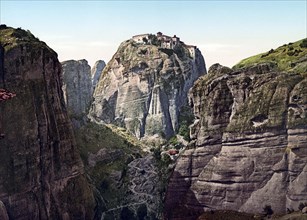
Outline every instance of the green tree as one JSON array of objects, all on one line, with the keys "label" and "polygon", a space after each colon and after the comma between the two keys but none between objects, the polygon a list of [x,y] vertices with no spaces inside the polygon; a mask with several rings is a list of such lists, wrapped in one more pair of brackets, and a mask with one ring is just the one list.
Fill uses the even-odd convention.
[{"label": "green tree", "polygon": [[144,38],[142,39],[145,44],[147,44],[148,43],[148,39],[146,37],[142,37]]},{"label": "green tree", "polygon": [[307,48],[307,38],[303,40],[302,43],[301,42],[299,46],[303,48]]}]

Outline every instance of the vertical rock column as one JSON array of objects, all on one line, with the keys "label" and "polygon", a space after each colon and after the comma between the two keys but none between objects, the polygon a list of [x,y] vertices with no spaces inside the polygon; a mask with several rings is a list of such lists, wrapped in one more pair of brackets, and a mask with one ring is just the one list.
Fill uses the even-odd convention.
[{"label": "vertical rock column", "polygon": [[78,61],[72,60],[62,62],[63,74],[63,86],[64,98],[67,105],[68,111],[71,116],[79,117],[83,115],[87,114],[88,109],[91,101],[92,101],[92,96],[93,90],[92,86],[91,69],[86,60],[80,60]]},{"label": "vertical rock column", "polygon": [[4,60],[4,79],[7,90],[16,93],[16,97],[0,104],[1,121],[5,138],[0,140],[0,199],[6,208],[1,207],[2,215],[6,209],[10,219],[89,219],[93,219],[94,201],[93,194],[85,176],[82,162],[76,148],[70,121],[68,117],[61,88],[62,82],[61,66],[57,58],[57,54],[44,43],[40,41],[30,33],[20,29],[6,28],[0,30],[1,44],[5,45],[2,59]]}]

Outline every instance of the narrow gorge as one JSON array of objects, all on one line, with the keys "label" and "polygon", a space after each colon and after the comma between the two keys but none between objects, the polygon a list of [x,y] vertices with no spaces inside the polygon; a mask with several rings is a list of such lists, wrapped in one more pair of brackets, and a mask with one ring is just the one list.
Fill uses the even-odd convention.
[{"label": "narrow gorge", "polygon": [[[263,219],[271,217],[263,212],[267,206],[275,214],[281,216],[291,212],[298,214],[299,207],[307,206],[307,39],[284,45],[276,49],[243,60],[231,68],[217,64],[212,65],[207,72],[204,58],[197,46],[186,44],[176,34],[172,37],[160,33],[135,35],[120,44],[117,51],[108,63],[98,60],[91,69],[86,59],[59,62],[56,53],[29,31],[0,25],[0,220],[57,219],[63,220],[142,219],[188,220],[201,219]],[[299,217],[307,217],[299,212]]]}]

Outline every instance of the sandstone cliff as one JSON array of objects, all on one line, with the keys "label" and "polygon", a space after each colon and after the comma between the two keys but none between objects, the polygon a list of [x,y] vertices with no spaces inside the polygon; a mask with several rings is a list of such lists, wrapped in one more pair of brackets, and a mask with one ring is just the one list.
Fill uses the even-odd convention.
[{"label": "sandstone cliff", "polygon": [[101,75],[103,70],[104,69],[106,65],[104,61],[102,60],[98,60],[94,65],[91,70],[92,82],[93,91],[94,91]]},{"label": "sandstone cliff", "polygon": [[[201,77],[190,92],[191,101],[196,119],[191,129],[192,147],[184,152],[178,160],[168,186],[165,214],[168,219],[194,219],[197,215],[205,210],[213,210],[217,209],[232,210],[254,213],[262,213],[265,205],[270,205],[275,213],[285,213],[287,208],[297,210],[300,202],[307,202],[307,80],[304,76],[296,73],[279,71],[276,64],[260,64],[241,69],[235,70],[217,64],[210,67],[208,75]],[[176,212],[171,210],[181,210]]]},{"label": "sandstone cliff", "polygon": [[1,123],[2,131],[6,136],[0,140],[0,196],[1,216],[6,218],[6,210],[10,219],[93,219],[94,200],[91,189],[86,181],[82,163],[76,149],[70,122],[68,118],[62,91],[61,66],[57,58],[57,54],[44,43],[35,38],[29,31],[11,28],[1,25],[0,32],[1,55],[0,64],[1,87],[17,94],[15,98],[0,103]]},{"label": "sandstone cliff", "polygon": [[64,95],[64,99],[67,105],[68,112],[72,116],[79,116],[86,115],[88,112],[90,104],[92,100],[92,92],[93,94],[92,82],[91,69],[86,60],[71,60],[67,61],[61,62],[63,70],[63,87],[62,87]]},{"label": "sandstone cliff", "polygon": [[140,44],[131,39],[123,42],[111,60],[104,69],[99,81],[94,92],[94,100],[89,115],[92,119],[106,123],[112,123],[126,128],[139,138],[158,136],[164,138],[168,138],[173,135],[178,127],[178,120],[180,109],[187,104],[187,94],[196,79],[200,76],[206,73],[204,60],[199,50],[194,48],[192,54],[184,43],[173,49],[162,48],[152,44]]}]

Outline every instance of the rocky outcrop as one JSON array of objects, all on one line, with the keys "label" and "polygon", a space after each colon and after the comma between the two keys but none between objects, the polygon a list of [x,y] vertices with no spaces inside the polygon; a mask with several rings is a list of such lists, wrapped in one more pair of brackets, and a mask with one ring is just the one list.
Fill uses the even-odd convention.
[{"label": "rocky outcrop", "polygon": [[1,62],[1,87],[17,95],[13,98],[0,103],[0,119],[5,138],[0,140],[0,202],[0,211],[1,219],[6,217],[6,211],[10,219],[93,219],[94,201],[92,191],[86,179],[80,157],[77,153],[70,122],[67,113],[61,88],[62,82],[61,65],[57,58],[57,54],[44,43],[38,40],[28,31],[0,26],[0,41],[2,53]]},{"label": "rocky outcrop", "polygon": [[0,199],[0,219],[5,220],[9,220],[9,219],[6,208],[2,201]]},{"label": "rocky outcrop", "polygon": [[64,94],[64,99],[67,105],[68,110],[71,116],[81,116],[87,114],[90,104],[92,100],[92,92],[93,94],[92,84],[91,69],[86,60],[70,60],[62,62],[63,74],[63,87],[62,87]]},{"label": "rocky outcrop", "polygon": [[126,128],[132,133],[139,138],[143,138],[157,136],[164,138],[168,138],[173,135],[178,127],[178,119],[181,107],[187,105],[187,94],[196,79],[200,76],[206,73],[204,60],[199,50],[194,48],[192,54],[185,44],[180,45],[173,49],[162,48],[154,45],[150,45],[138,44],[131,39],[122,43],[114,56],[104,69],[94,92],[94,100],[89,115],[92,119],[106,123],[112,123]]},{"label": "rocky outcrop", "polygon": [[[216,64],[211,67],[208,74],[197,81],[190,93],[191,101],[196,119],[191,128],[192,146],[182,154],[178,160],[168,186],[166,202],[165,216],[170,219],[192,219],[205,210],[213,210],[217,209],[232,210],[254,213],[262,213],[265,205],[270,205],[274,213],[285,213],[287,208],[297,210],[300,202],[306,202],[307,194],[307,100],[307,79],[298,74],[279,72],[274,64],[261,64],[238,70],[234,70]],[[172,210],[182,210],[177,212]]]},{"label": "rocky outcrop", "polygon": [[96,86],[98,82],[102,72],[106,65],[104,61],[103,60],[100,60],[96,61],[96,62],[91,70],[92,83],[93,91],[94,91]]}]

